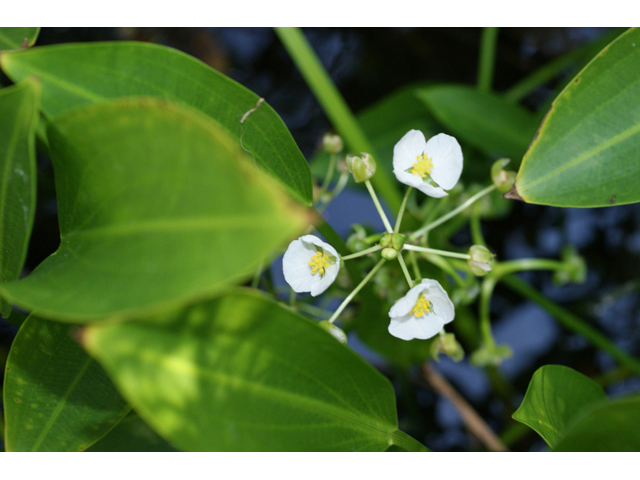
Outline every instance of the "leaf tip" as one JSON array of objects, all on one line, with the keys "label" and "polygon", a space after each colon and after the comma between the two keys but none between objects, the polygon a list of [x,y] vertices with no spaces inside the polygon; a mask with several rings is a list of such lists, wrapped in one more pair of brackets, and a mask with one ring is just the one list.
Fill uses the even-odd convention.
[{"label": "leaf tip", "polygon": [[524,203],[524,199],[519,195],[515,182],[513,186],[509,191],[508,191],[502,195],[502,198],[523,201]]}]

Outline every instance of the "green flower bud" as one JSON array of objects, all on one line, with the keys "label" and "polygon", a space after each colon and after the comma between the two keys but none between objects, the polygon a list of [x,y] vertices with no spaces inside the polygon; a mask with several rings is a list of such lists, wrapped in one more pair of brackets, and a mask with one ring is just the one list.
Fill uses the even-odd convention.
[{"label": "green flower bud", "polygon": [[363,250],[369,247],[369,244],[366,239],[367,237],[367,231],[363,226],[355,223],[352,227],[354,231],[347,239],[346,244],[350,251],[355,253]]},{"label": "green flower bud", "polygon": [[484,345],[474,352],[471,356],[471,363],[479,367],[492,366],[499,366],[503,361],[512,357],[513,353],[511,349],[508,345],[504,344],[502,345],[493,345],[491,348]]},{"label": "green flower bud", "polygon": [[398,233],[384,233],[379,243],[383,247],[390,247],[400,251],[404,245],[405,241],[404,236]]},{"label": "green flower bud", "polygon": [[439,335],[437,339],[431,344],[431,357],[438,362],[440,354],[445,354],[457,363],[464,358],[464,351],[462,347],[456,339],[454,333],[447,333],[443,335]]},{"label": "green flower bud", "polygon": [[491,263],[494,256],[486,247],[479,245],[473,245],[469,251],[470,258],[467,261],[467,263],[473,273],[478,276],[483,276],[491,271]]},{"label": "green flower bud", "polygon": [[502,193],[509,191],[515,183],[516,175],[515,171],[502,170],[510,161],[510,159],[500,159],[494,163],[491,169],[491,174],[492,180],[497,189]]},{"label": "green flower bud", "polygon": [[332,323],[327,320],[325,320],[318,323],[320,327],[328,332],[341,343],[346,344],[347,342],[347,337],[344,331]]},{"label": "green flower bud", "polygon": [[553,280],[556,285],[563,285],[569,283],[582,283],[586,280],[587,268],[585,261],[572,246],[567,245],[563,249],[561,255],[562,260],[565,265],[565,269],[561,270],[556,270],[553,275]]},{"label": "green flower bud", "polygon": [[343,148],[343,143],[341,137],[337,135],[328,133],[323,136],[323,147],[326,152],[335,154],[340,152]]},{"label": "green flower bud", "polygon": [[375,173],[376,169],[376,161],[372,156],[366,153],[362,152],[362,157],[348,155],[346,159],[347,168],[352,175],[355,181],[359,183],[369,180]]},{"label": "green flower bud", "polygon": [[388,260],[392,260],[396,259],[398,255],[398,251],[395,249],[391,247],[386,247],[381,251],[381,255],[384,259]]}]

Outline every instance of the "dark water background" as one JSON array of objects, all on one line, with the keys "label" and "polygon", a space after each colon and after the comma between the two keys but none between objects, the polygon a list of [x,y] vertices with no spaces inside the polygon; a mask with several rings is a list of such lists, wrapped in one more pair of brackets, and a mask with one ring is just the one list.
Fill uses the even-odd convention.
[{"label": "dark water background", "polygon": [[[587,261],[588,275],[585,284],[556,287],[547,272],[527,272],[521,276],[548,296],[603,332],[621,348],[636,357],[640,352],[640,301],[639,290],[640,204],[598,209],[563,209],[517,204],[506,219],[482,222],[487,244],[504,260],[527,257],[558,258],[563,245],[573,245]],[[415,28],[364,29],[324,28],[303,30],[352,110],[357,112],[399,88],[417,81],[475,84],[481,29]],[[132,39],[154,42],[175,47],[199,58],[265,98],[282,117],[306,158],[312,157],[323,134],[332,127],[272,30],[261,28],[139,29],[43,28],[37,45],[69,42]],[[518,405],[534,370],[541,365],[555,363],[569,366],[594,377],[610,371],[617,366],[611,357],[590,345],[580,336],[562,328],[547,312],[498,284],[491,308],[496,342],[509,344],[515,354],[499,368],[515,387],[514,404]],[[418,370],[403,379],[379,356],[365,348],[356,338],[350,338],[350,344],[391,378],[399,394],[400,427],[435,451],[473,450],[482,448],[467,432],[454,407],[421,382]],[[501,92],[554,58],[607,33],[605,28],[507,28],[500,29],[493,88]],[[464,361],[459,364],[444,359],[436,366],[498,433],[513,424],[483,371]],[[46,158],[39,158],[38,208],[25,271],[31,270],[58,247],[59,239],[51,166]],[[345,237],[352,222],[369,223],[379,230],[384,229],[369,198],[356,191],[345,191],[325,212],[336,230]],[[522,104],[534,109],[554,96],[552,88],[576,71],[568,71],[527,97]],[[640,390],[640,378],[623,376],[606,387],[610,396]],[[544,450],[545,444],[534,432],[523,433],[510,447],[515,450]],[[0,318],[0,363],[4,362],[16,329]],[[344,214],[344,202],[358,205],[358,218],[351,218]],[[458,233],[460,244],[471,244],[468,230]]]}]

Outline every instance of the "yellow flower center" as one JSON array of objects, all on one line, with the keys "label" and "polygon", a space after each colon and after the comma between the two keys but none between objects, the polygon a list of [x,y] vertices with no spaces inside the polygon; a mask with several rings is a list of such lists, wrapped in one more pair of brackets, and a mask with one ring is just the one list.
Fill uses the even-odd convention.
[{"label": "yellow flower center", "polygon": [[329,267],[330,264],[328,255],[324,254],[317,250],[316,255],[312,256],[308,264],[311,269],[311,273],[314,274],[318,273],[322,276],[325,272],[325,269]]},{"label": "yellow flower center", "polygon": [[421,176],[423,179],[426,175],[431,173],[433,167],[432,163],[432,159],[428,157],[426,153],[424,153],[416,157],[417,162],[414,163],[410,173]]},{"label": "yellow flower center", "polygon": [[421,293],[414,307],[409,313],[412,314],[416,317],[422,317],[431,311],[431,302],[425,298],[426,297]]}]

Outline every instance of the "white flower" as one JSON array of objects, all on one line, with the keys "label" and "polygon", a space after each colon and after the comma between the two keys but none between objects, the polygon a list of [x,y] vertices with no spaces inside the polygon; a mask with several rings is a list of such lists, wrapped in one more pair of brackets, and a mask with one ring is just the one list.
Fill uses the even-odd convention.
[{"label": "white flower", "polygon": [[391,320],[388,330],[394,336],[403,340],[422,339],[428,339],[439,333],[445,324],[451,322],[454,318],[454,306],[446,292],[436,280],[424,279],[420,284],[410,289],[408,293],[394,304],[389,313]]},{"label": "white flower", "polygon": [[285,279],[294,291],[299,293],[310,292],[312,296],[317,296],[324,292],[333,282],[337,277],[340,266],[339,255],[332,246],[322,241],[318,237],[311,235],[305,235],[291,242],[283,258],[283,271]]},{"label": "white flower", "polygon": [[431,197],[439,198],[448,195],[445,190],[449,190],[455,186],[462,172],[463,160],[461,148],[457,141],[454,137],[441,133],[426,141],[423,133],[417,130],[411,130],[394,146],[393,171],[397,179],[404,184],[414,187]]}]

